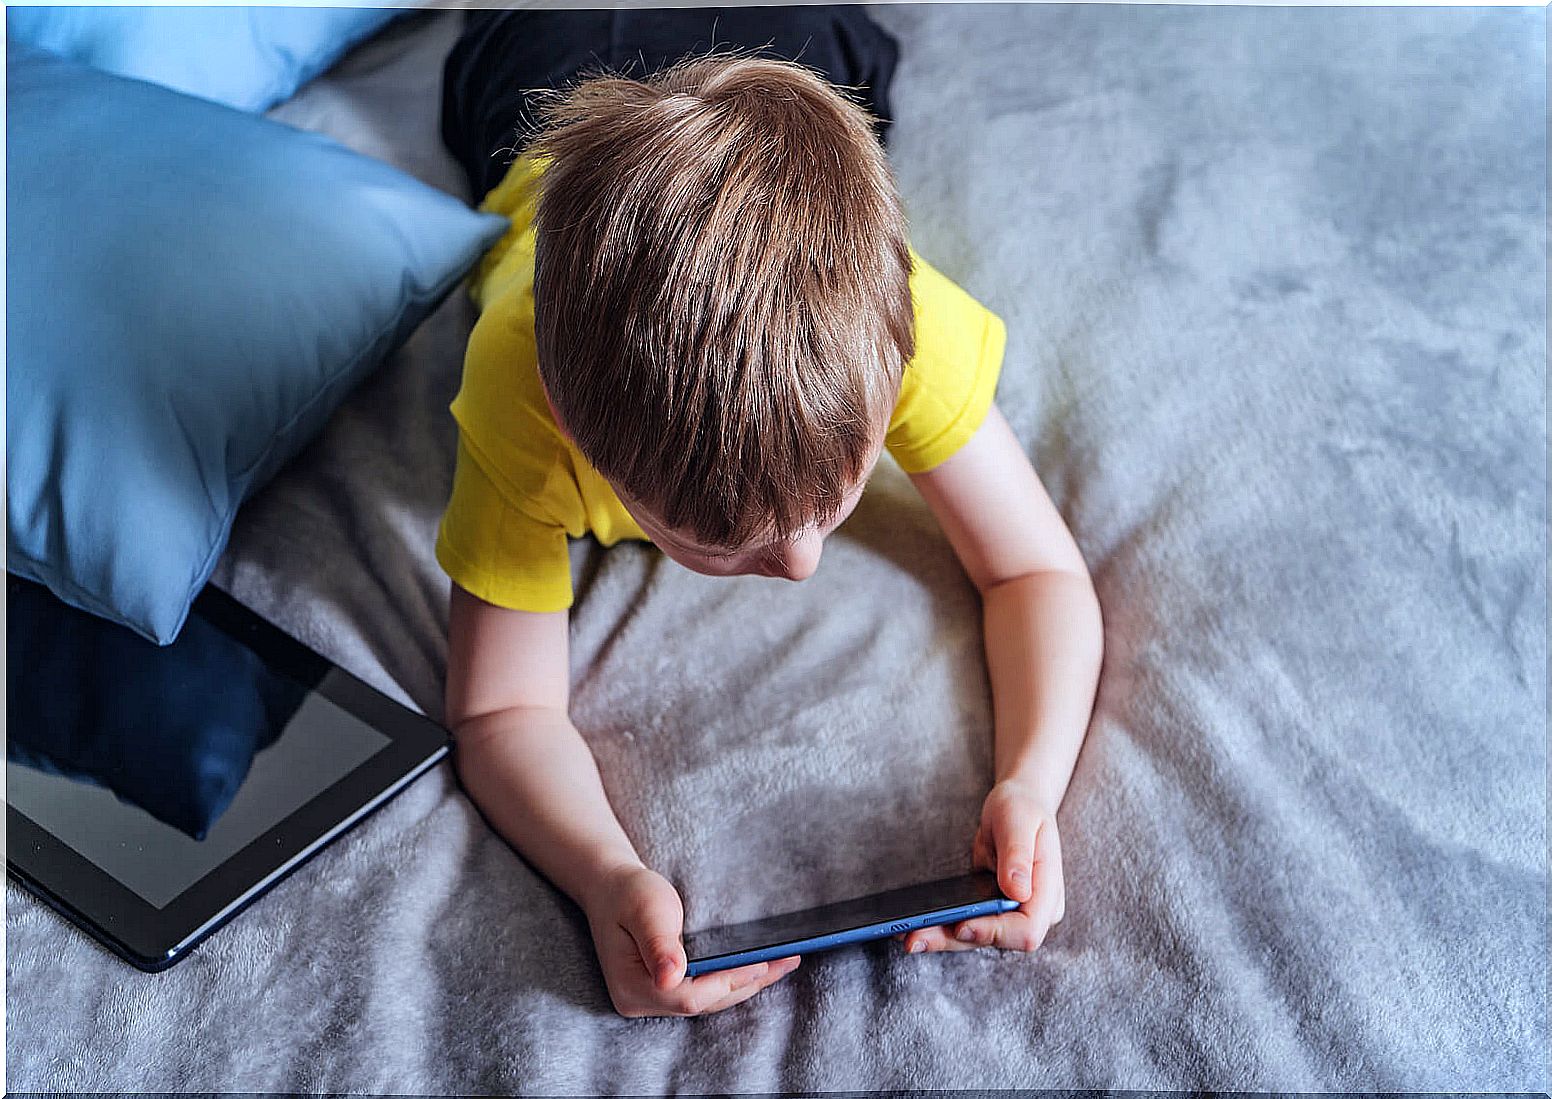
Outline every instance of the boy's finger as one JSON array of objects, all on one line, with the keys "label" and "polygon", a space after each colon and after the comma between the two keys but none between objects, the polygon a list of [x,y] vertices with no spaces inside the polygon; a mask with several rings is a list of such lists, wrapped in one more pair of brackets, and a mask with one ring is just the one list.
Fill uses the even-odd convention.
[{"label": "boy's finger", "polygon": [[719,1012],[751,998],[797,969],[800,963],[797,957],[770,962],[770,967],[765,975],[735,990],[728,996],[701,1011],[702,1015]]},{"label": "boy's finger", "polygon": [[990,946],[1014,950],[1034,950],[1043,935],[1037,935],[1038,928],[1035,919],[1021,910],[1014,910],[1001,915],[971,919],[957,926],[955,936],[957,941],[971,948]]},{"label": "boy's finger", "polygon": [[769,963],[761,962],[691,978],[684,981],[663,999],[666,1008],[685,1015],[697,1015],[703,1013],[712,1005],[724,1000],[734,992],[765,976],[770,967]]},{"label": "boy's finger", "polygon": [[951,935],[952,926],[935,926],[908,933],[905,939],[904,948],[907,953],[921,953],[946,950],[967,949],[958,944]]},{"label": "boy's finger", "polygon": [[1039,858],[1034,867],[1036,884],[1035,896],[1038,903],[1033,906],[1035,915],[1051,924],[1059,922],[1065,911],[1065,894],[1061,864],[1059,854],[1052,858],[1050,846],[1038,843]]},{"label": "boy's finger", "polygon": [[1000,917],[983,917],[964,922],[955,929],[954,937],[957,942],[972,948],[997,945],[1001,934],[998,924]]},{"label": "boy's finger", "polygon": [[1054,924],[1061,920],[1065,911],[1065,887],[1059,835],[1055,827],[1042,827],[1036,846],[1037,862],[1035,868],[1038,890],[1052,901],[1050,922]]}]

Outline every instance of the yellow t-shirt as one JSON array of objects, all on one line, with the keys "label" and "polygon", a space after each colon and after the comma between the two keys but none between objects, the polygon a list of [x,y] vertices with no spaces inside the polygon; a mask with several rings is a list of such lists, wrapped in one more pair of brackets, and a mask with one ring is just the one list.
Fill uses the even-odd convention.
[{"label": "yellow t-shirt", "polygon": [[[484,256],[469,277],[469,291],[481,312],[467,346],[461,387],[450,408],[460,428],[454,482],[434,547],[438,563],[457,584],[481,599],[503,607],[542,612],[566,609],[573,601],[567,538],[591,533],[605,546],[624,538],[647,538],[608,484],[557,429],[539,379],[534,331],[533,298],[535,184],[547,160],[520,156],[479,207],[509,217],[511,228]],[[1006,343],[1005,323],[912,251],[911,291],[915,310],[916,350],[903,375],[901,391],[887,431],[885,448],[906,472],[926,471],[954,454],[981,425],[992,401]]]}]

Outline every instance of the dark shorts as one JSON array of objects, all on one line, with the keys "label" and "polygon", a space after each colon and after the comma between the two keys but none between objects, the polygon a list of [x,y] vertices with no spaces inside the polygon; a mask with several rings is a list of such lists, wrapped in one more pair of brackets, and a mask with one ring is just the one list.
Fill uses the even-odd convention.
[{"label": "dark shorts", "polygon": [[476,203],[499,182],[525,138],[536,129],[528,89],[561,87],[585,70],[593,73],[602,67],[635,78],[646,76],[687,55],[730,45],[764,56],[796,61],[817,70],[864,105],[879,120],[874,128],[883,144],[893,117],[887,97],[899,54],[898,41],[875,22],[862,5],[799,5],[785,6],[555,10],[467,10],[464,30],[445,61],[441,121],[442,139],[467,172]]}]

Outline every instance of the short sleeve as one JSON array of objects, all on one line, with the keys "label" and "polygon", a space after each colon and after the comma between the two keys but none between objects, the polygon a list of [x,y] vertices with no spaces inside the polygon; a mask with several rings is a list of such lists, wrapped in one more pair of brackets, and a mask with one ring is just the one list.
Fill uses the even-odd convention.
[{"label": "short sleeve", "polygon": [[535,612],[566,610],[573,602],[567,535],[563,527],[540,520],[512,504],[492,480],[460,434],[452,492],[440,524],[435,545],[436,560],[451,579],[473,595],[497,606]]},{"label": "short sleeve", "polygon": [[913,249],[910,283],[916,322],[916,349],[904,372],[901,389],[886,437],[886,448],[906,473],[919,473],[935,467],[958,451],[982,425],[992,403],[1006,347],[1006,327],[1003,320],[918,256]]}]

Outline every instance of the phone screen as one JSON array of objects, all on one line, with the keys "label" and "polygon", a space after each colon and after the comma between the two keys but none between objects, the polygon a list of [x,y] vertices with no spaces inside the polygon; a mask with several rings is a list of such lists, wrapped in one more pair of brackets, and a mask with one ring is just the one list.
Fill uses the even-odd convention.
[{"label": "phone screen", "polygon": [[[1006,900],[993,874],[979,871],[957,877],[920,884],[795,912],[693,932],[683,936],[688,959],[705,959],[860,929],[881,924],[894,924],[938,911],[949,910],[981,902]],[[905,926],[884,929],[882,935],[907,930]]]}]

